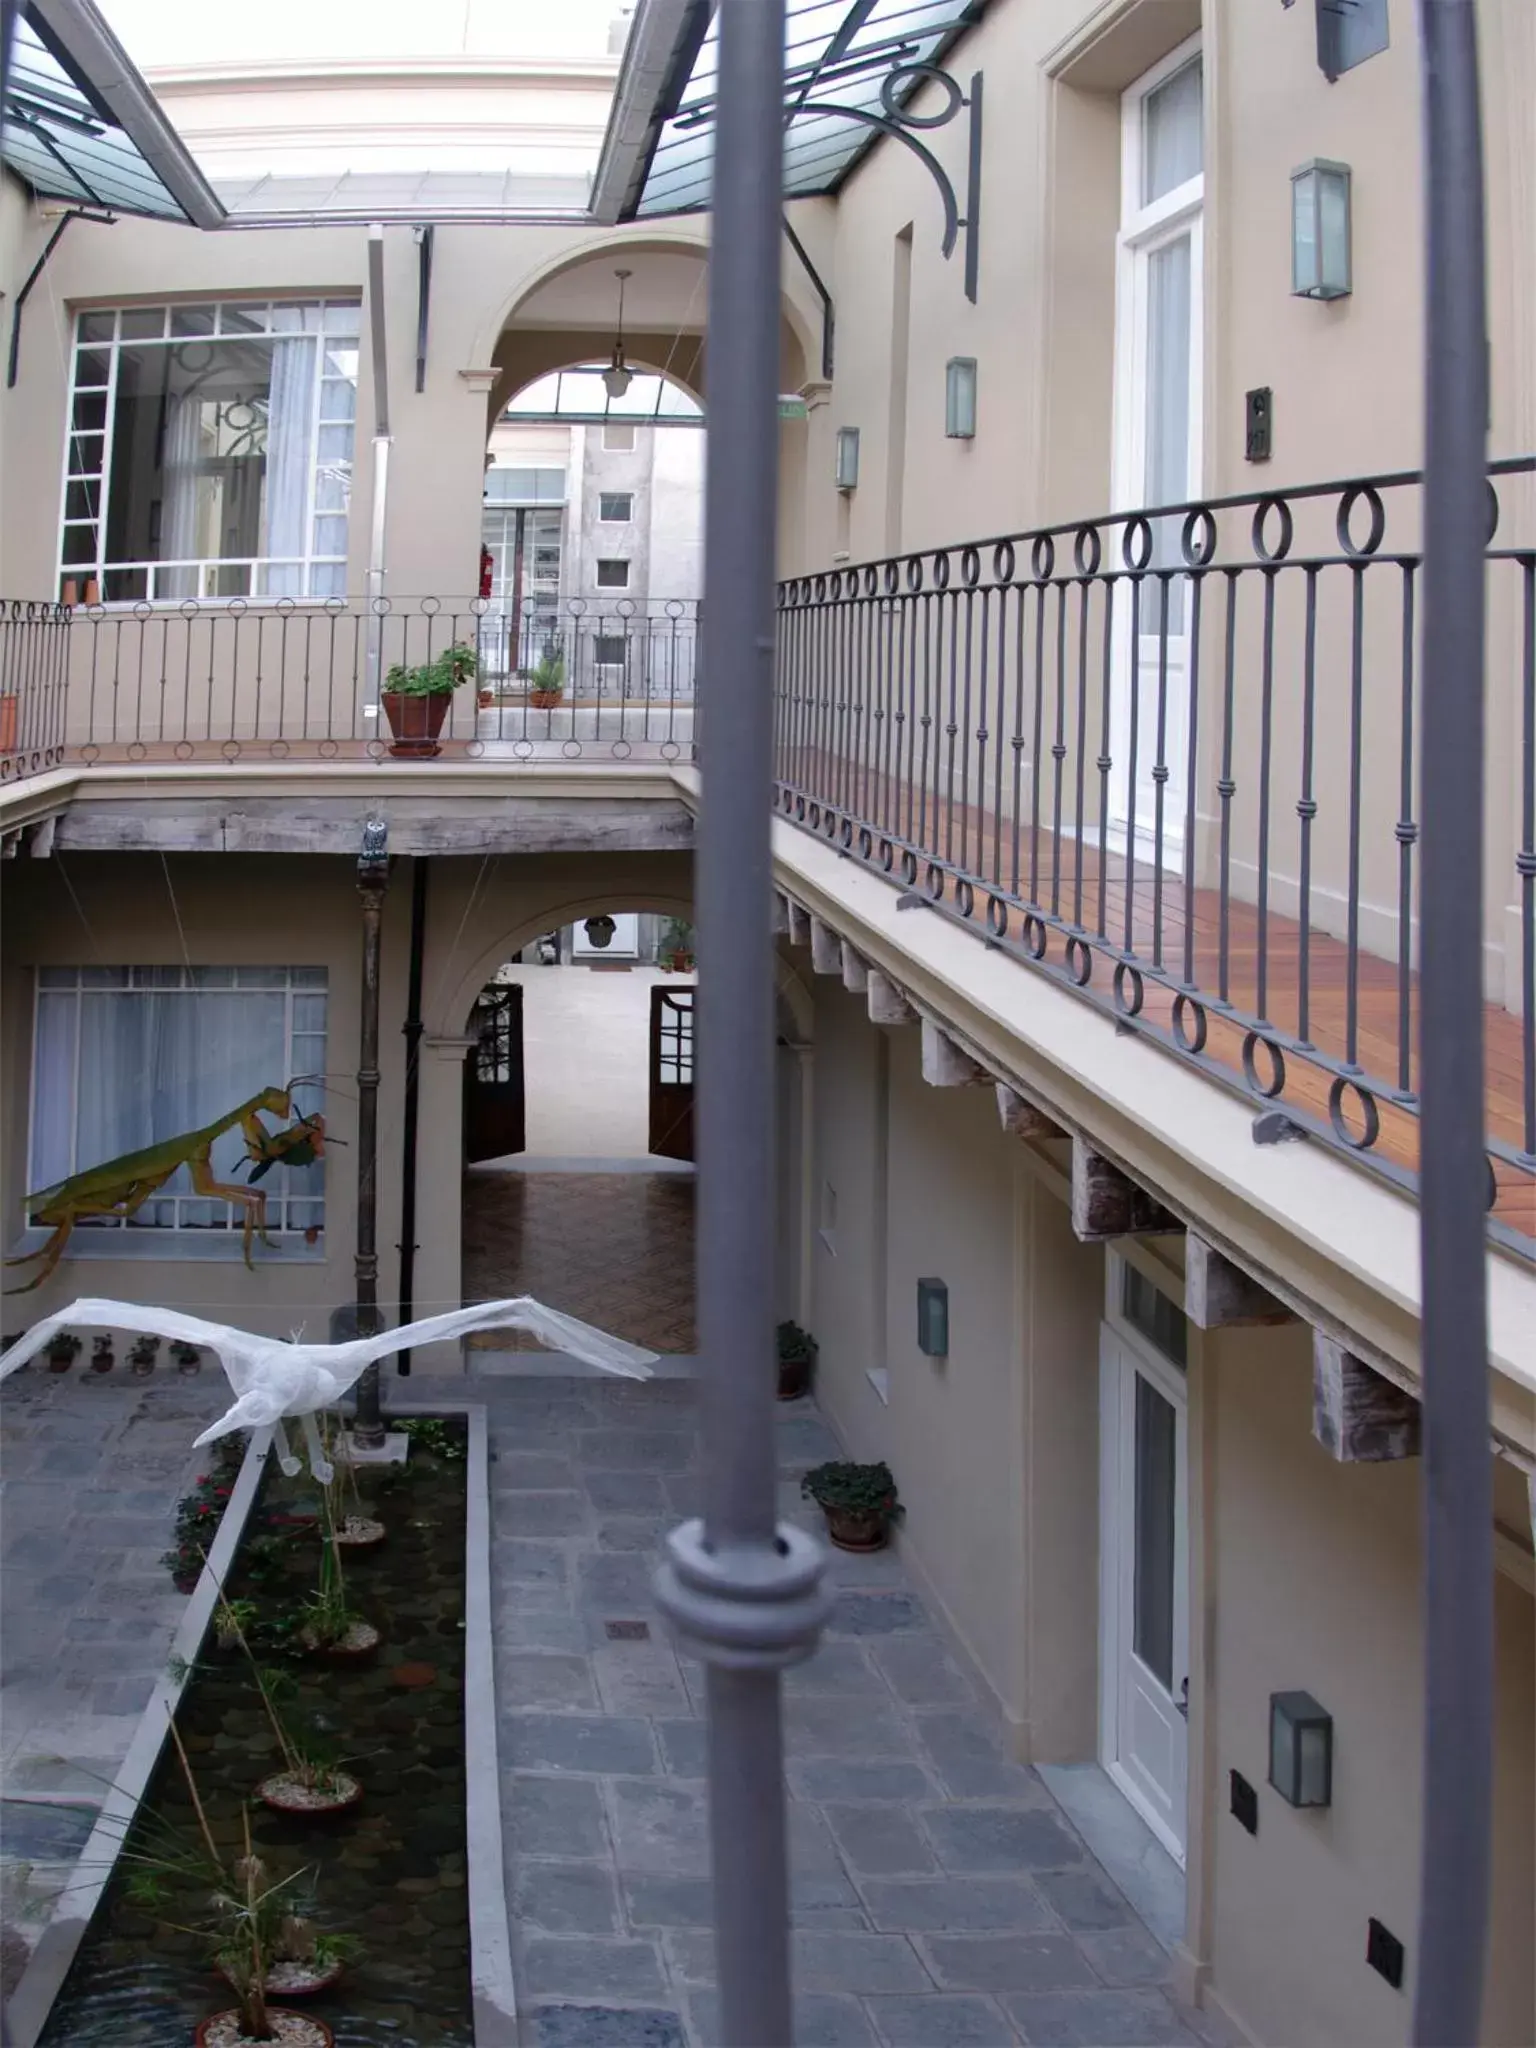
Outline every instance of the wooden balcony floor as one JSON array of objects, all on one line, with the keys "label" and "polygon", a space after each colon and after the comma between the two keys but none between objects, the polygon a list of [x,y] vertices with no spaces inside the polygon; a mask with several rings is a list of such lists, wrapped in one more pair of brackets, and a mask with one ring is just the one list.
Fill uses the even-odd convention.
[{"label": "wooden balcony floor", "polygon": [[[1206,1057],[1240,1075],[1246,1026],[1217,1008],[1222,982],[1222,907],[1216,889],[1186,889],[1182,876],[1163,869],[1160,902],[1154,865],[1107,852],[1101,864],[1096,832],[1080,841],[1072,829],[998,823],[980,811],[865,770],[848,792],[848,807],[897,839],[926,845],[970,877],[992,884],[1117,947],[1148,968],[1160,964],[1175,988],[1147,978],[1141,1014],[1170,1030],[1177,986],[1189,980],[1207,1009]],[[1227,910],[1225,1001],[1232,1008],[1306,1042],[1326,1060],[1349,1059],[1350,958],[1344,942],[1271,909],[1262,925],[1255,905],[1231,898]],[[1355,1061],[1376,1102],[1381,1127],[1373,1150],[1402,1168],[1418,1170],[1419,1125],[1412,1101],[1418,1086],[1418,974],[1408,973],[1407,1070],[1401,1067],[1399,964],[1361,949],[1354,964]],[[1486,1130],[1518,1153],[1525,1140],[1522,1021],[1498,1004],[1484,1003]],[[1536,1160],[1494,1160],[1496,1220],[1536,1245]],[[1286,1082],[1275,1106],[1290,1102],[1327,1125],[1332,1072],[1299,1052],[1285,1053]],[[796,790],[837,790],[835,760],[798,754]],[[1341,1109],[1354,1140],[1364,1131],[1362,1107],[1347,1087]],[[1113,965],[1100,956],[1094,959],[1093,985],[1107,996]],[[1300,1006],[1304,959],[1309,986],[1305,1020]],[[974,923],[984,933],[986,905],[978,898]],[[1265,1007],[1258,1006],[1261,948],[1265,983]],[[1269,1079],[1267,1056],[1259,1050],[1260,1074]],[[1050,958],[1060,961],[1061,945],[1052,937]],[[1010,935],[1018,935],[1019,914],[1010,913]]]}]

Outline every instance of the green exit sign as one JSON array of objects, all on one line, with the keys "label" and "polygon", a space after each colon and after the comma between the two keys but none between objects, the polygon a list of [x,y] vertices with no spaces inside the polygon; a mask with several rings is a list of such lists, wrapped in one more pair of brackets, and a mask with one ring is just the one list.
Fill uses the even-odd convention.
[{"label": "green exit sign", "polygon": [[781,419],[800,420],[808,417],[808,409],[806,400],[798,394],[780,394],[778,400],[778,414]]}]

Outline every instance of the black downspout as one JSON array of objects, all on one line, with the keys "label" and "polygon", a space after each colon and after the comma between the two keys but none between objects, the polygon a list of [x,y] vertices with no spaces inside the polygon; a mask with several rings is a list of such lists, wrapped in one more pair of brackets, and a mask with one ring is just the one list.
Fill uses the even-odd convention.
[{"label": "black downspout", "polygon": [[[399,1283],[400,1294],[399,1321],[403,1325],[413,1320],[419,1099],[419,1055],[424,1026],[421,1014],[424,943],[429,863],[423,855],[413,858],[407,1017],[403,1026],[406,1048],[402,1150],[402,1196]],[[403,1376],[411,1373],[411,1351],[407,1348],[398,1352],[397,1371]]]}]

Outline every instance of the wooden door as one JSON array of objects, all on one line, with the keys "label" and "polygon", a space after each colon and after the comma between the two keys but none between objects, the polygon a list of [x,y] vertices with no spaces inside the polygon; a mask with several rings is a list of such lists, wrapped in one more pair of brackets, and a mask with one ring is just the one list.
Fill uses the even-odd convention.
[{"label": "wooden door", "polygon": [[654,1155],[690,1161],[694,1158],[692,1120],[694,1085],[694,1053],[695,987],[687,984],[679,987],[654,986],[651,996],[649,1080],[649,1152]]},{"label": "wooden door", "polygon": [[474,1164],[524,1150],[526,1141],[523,1054],[523,987],[518,983],[486,986],[476,1001],[469,1026],[478,1043],[466,1053],[464,1068],[465,1163]]}]

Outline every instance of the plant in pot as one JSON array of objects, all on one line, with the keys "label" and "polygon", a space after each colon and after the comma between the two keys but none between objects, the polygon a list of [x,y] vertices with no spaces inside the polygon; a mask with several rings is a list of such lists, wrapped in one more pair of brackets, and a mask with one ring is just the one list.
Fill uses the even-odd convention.
[{"label": "plant in pot", "polygon": [[304,1650],[336,1659],[361,1660],[375,1653],[381,1639],[379,1630],[357,1613],[348,1603],[336,1530],[335,1505],[328,1493],[322,1499],[322,1537],[317,1590],[307,1599],[297,1641]]},{"label": "plant in pot", "polygon": [[777,1397],[781,1402],[800,1398],[809,1391],[818,1355],[817,1341],[791,1319],[777,1325],[778,1386]]},{"label": "plant in pot", "polygon": [[51,1373],[66,1373],[83,1347],[83,1340],[72,1332],[60,1331],[50,1340],[47,1349],[49,1369]]},{"label": "plant in pot", "polygon": [[327,1540],[350,1552],[365,1552],[383,1542],[387,1533],[384,1522],[366,1513],[358,1483],[356,1462],[347,1454],[347,1438],[343,1435],[333,1443],[329,1419],[323,1414],[320,1419],[320,1433],[328,1461],[332,1464],[333,1478],[324,1485],[325,1502],[321,1524]]},{"label": "plant in pot", "polygon": [[539,660],[528,673],[527,703],[536,708],[552,709],[559,705],[564,695],[565,669],[562,639],[556,635],[547,644]]},{"label": "plant in pot", "polygon": [[891,1522],[903,1513],[889,1465],[830,1461],[811,1469],[802,1479],[801,1494],[816,1501],[824,1510],[830,1542],[843,1550],[865,1552],[885,1547]]},{"label": "plant in pot", "polygon": [[176,1360],[178,1371],[182,1376],[194,1376],[200,1372],[201,1364],[201,1353],[199,1347],[184,1340],[174,1340],[171,1345],[171,1355]]},{"label": "plant in pot", "polygon": [[116,1361],[113,1340],[110,1334],[102,1333],[93,1339],[90,1367],[93,1374],[103,1375],[114,1371]]},{"label": "plant in pot", "polygon": [[132,1375],[138,1377],[152,1376],[160,1347],[160,1339],[153,1336],[141,1336],[135,1340],[129,1350],[128,1361]]},{"label": "plant in pot", "polygon": [[428,662],[413,667],[397,664],[388,669],[382,700],[394,740],[389,750],[395,758],[419,759],[434,758],[442,751],[439,738],[454,691],[475,677],[478,657],[467,643],[455,642]]},{"label": "plant in pot", "polygon": [[293,1680],[287,1672],[261,1665],[251,1643],[260,1621],[257,1603],[244,1599],[230,1600],[221,1589],[214,1617],[215,1641],[237,1647],[245,1658],[282,1760],[281,1768],[259,1781],[255,1796],[266,1806],[283,1813],[313,1818],[341,1811],[355,1804],[362,1794],[362,1784],[321,1739],[297,1735],[282,1709],[293,1697]]},{"label": "plant in pot", "polygon": [[695,966],[694,938],[692,925],[680,919],[669,919],[663,929],[658,945],[658,961],[665,971],[691,973]]}]

